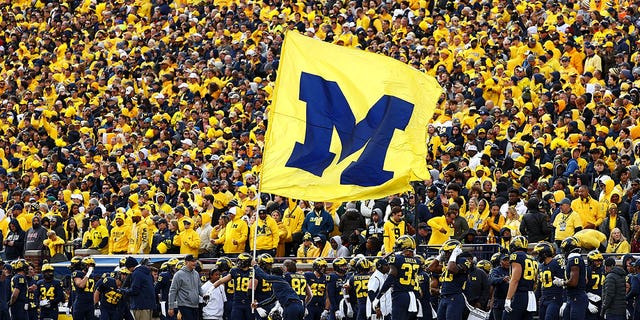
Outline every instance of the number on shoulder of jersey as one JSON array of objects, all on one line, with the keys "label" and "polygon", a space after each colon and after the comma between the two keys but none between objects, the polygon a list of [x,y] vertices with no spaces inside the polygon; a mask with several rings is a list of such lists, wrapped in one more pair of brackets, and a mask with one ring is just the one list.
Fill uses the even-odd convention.
[{"label": "number on shoulder of jersey", "polygon": [[579,245],[579,241],[574,237],[568,237],[562,241],[560,246],[562,253],[566,256],[567,256],[572,253],[579,253],[581,249]]},{"label": "number on shoulder of jersey", "polygon": [[325,272],[328,265],[327,261],[323,258],[321,257],[317,257],[313,262],[312,266],[313,270],[319,273],[323,273]]},{"label": "number on shoulder of jersey", "polygon": [[537,260],[540,262],[544,262],[545,259],[549,257],[553,257],[555,254],[555,250],[553,246],[549,243],[544,241],[536,244],[533,250],[533,253],[537,255]]},{"label": "number on shoulder of jersey", "polygon": [[492,265],[488,260],[481,260],[477,262],[477,267],[483,270],[487,273],[488,273],[491,271]]},{"label": "number on shoulder of jersey", "polygon": [[333,260],[332,264],[334,271],[342,273],[344,273],[346,272],[348,267],[348,263],[346,259],[344,257],[340,257],[334,260]]},{"label": "number on shoulder of jersey", "polygon": [[523,236],[516,236],[511,240],[509,244],[509,248],[510,252],[521,251],[527,251],[528,249],[528,240]]},{"label": "number on shoulder of jersey", "polygon": [[603,261],[604,259],[602,253],[601,253],[597,250],[593,250],[589,252],[587,256],[589,264],[591,264],[596,261]]},{"label": "number on shoulder of jersey", "polygon": [[241,253],[237,258],[237,264],[239,268],[247,268],[251,266],[252,257],[250,254],[246,253]]},{"label": "number on shoulder of jersey", "polygon": [[408,235],[404,235],[402,236],[401,236],[395,240],[394,251],[396,251],[415,250],[416,246],[416,244],[414,238]]}]

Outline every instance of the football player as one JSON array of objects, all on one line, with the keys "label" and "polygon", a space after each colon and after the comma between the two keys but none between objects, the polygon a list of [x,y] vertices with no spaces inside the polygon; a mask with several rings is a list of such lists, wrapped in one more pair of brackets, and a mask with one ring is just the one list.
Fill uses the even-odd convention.
[{"label": "football player", "polygon": [[573,237],[568,237],[562,241],[560,248],[566,259],[565,278],[555,278],[552,282],[556,285],[566,287],[567,304],[562,315],[563,319],[576,320],[585,319],[588,306],[588,298],[586,294],[586,266],[580,254],[581,249],[578,240]]},{"label": "football player", "polygon": [[465,305],[465,299],[463,295],[463,288],[468,276],[467,272],[471,265],[468,259],[463,257],[459,257],[462,253],[462,245],[458,240],[450,239],[443,244],[438,255],[435,260],[430,263],[429,270],[433,272],[441,272],[440,280],[441,284],[440,297],[437,313],[437,320],[443,320],[447,319],[460,320],[463,318],[463,314],[464,308],[460,307]]},{"label": "football player", "polygon": [[321,257],[314,259],[312,266],[313,271],[304,273],[305,278],[311,290],[312,296],[306,307],[308,313],[304,320],[320,320],[320,318],[327,318],[329,314],[329,309],[330,307],[327,303],[326,289],[327,283],[326,269],[328,265],[326,260]]},{"label": "football player", "polygon": [[540,302],[540,309],[538,313],[540,320],[559,320],[559,311],[562,304],[562,287],[553,284],[553,279],[564,277],[564,271],[557,259],[554,259],[555,251],[554,246],[547,242],[540,242],[533,248],[533,252],[539,262],[539,278],[541,291]]},{"label": "football player", "polygon": [[54,267],[50,264],[45,264],[42,268],[43,278],[37,282],[37,288],[36,292],[38,304],[40,308],[40,319],[49,319],[58,320],[58,304],[65,301],[65,296],[61,281],[54,279]]},{"label": "football player", "polygon": [[89,257],[86,257],[81,259],[81,271],[79,270],[72,273],[73,285],[75,289],[75,299],[73,302],[73,319],[84,320],[82,319],[90,320],[94,320],[94,310],[93,295],[95,287],[95,281],[91,276],[95,266],[95,262],[93,258]]},{"label": "football player", "polygon": [[533,312],[537,312],[535,295],[533,291],[537,273],[538,265],[532,256],[527,254],[528,246],[528,240],[523,236],[516,236],[510,241],[509,248],[511,253],[509,257],[511,268],[509,287],[505,301],[503,318],[504,320],[517,319],[532,319]]},{"label": "football player", "polygon": [[237,267],[232,268],[228,274],[214,283],[214,287],[216,288],[221,284],[225,284],[233,279],[234,288],[233,301],[233,307],[230,315],[230,319],[249,319],[254,318],[251,309],[251,296],[249,290],[255,288],[255,281],[253,281],[253,269],[251,269],[252,258],[250,254],[246,253],[240,253],[237,258]]},{"label": "football player", "polygon": [[586,318],[588,320],[598,320],[599,316],[598,312],[601,306],[601,302],[602,290],[605,278],[603,262],[604,259],[602,254],[597,250],[591,250],[587,256],[588,261],[587,274],[587,285],[586,290],[589,303],[588,307],[589,311]]}]

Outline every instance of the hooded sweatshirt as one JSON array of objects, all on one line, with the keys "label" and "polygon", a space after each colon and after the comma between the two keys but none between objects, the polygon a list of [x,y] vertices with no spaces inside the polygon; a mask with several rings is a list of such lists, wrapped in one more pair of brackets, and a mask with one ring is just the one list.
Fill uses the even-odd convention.
[{"label": "hooded sweatshirt", "polygon": [[342,245],[342,241],[340,236],[335,236],[330,239],[334,240],[337,244],[337,249],[335,249],[331,248],[328,255],[328,259],[329,258],[348,257],[350,254],[349,249]]},{"label": "hooded sweatshirt", "polygon": [[[43,243],[47,238],[47,229],[41,226],[39,217],[34,217],[32,220],[32,226],[26,233],[26,237],[25,250],[41,250],[43,247]],[[38,223],[34,223],[37,219]]]},{"label": "hooded sweatshirt", "polygon": [[168,301],[170,309],[182,306],[194,308],[198,308],[199,304],[199,298],[202,294],[200,277],[197,271],[191,270],[185,266],[181,269],[173,276],[170,289],[169,290]]},{"label": "hooded sweatshirt", "polygon": [[[24,256],[24,246],[26,235],[17,219],[13,218],[9,223],[9,231],[6,237],[5,255],[7,260],[13,260],[18,258]],[[11,231],[10,225],[15,225],[15,231]],[[13,246],[8,244],[13,241]]]},{"label": "hooded sweatshirt", "polygon": [[151,310],[155,309],[155,295],[154,280],[150,270],[148,267],[140,265],[135,268],[131,276],[131,285],[129,289],[127,289],[127,293],[130,297],[131,307],[132,310]]}]

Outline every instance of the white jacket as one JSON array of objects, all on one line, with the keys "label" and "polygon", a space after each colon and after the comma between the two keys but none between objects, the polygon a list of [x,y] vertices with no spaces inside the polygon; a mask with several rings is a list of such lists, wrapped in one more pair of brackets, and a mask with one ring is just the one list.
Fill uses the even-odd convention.
[{"label": "white jacket", "polygon": [[[368,291],[372,291],[378,293],[382,287],[387,278],[387,274],[384,274],[377,269],[371,276],[368,283]],[[389,289],[385,294],[381,296],[379,300],[379,304],[381,312],[384,316],[391,314],[392,306],[392,302],[391,293],[393,289]],[[367,312],[367,317],[371,318],[370,309]]]}]

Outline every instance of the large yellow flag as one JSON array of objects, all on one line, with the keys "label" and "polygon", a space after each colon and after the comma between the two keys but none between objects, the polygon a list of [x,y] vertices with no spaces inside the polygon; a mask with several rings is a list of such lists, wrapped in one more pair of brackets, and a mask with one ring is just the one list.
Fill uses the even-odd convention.
[{"label": "large yellow flag", "polygon": [[284,42],[273,101],[270,111],[260,188],[262,192],[271,193],[298,199],[336,202],[379,198],[409,190],[412,177],[423,179],[430,177],[425,162],[426,153],[425,130],[442,90],[435,79],[403,63],[387,57],[350,48],[341,47],[289,32]]}]

